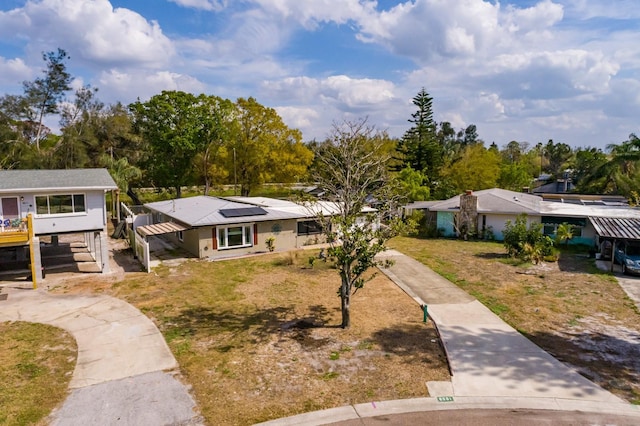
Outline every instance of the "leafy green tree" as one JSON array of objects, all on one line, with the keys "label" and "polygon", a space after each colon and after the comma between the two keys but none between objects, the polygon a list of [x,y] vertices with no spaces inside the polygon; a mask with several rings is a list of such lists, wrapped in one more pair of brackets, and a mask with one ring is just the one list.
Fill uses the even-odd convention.
[{"label": "leafy green tree", "polygon": [[500,172],[497,183],[500,188],[516,191],[520,191],[524,187],[529,187],[534,178],[521,163],[509,163],[507,164],[503,164],[500,168]]},{"label": "leafy green tree", "polygon": [[[350,306],[351,296],[364,286],[371,277],[364,274],[370,269],[381,264],[374,256],[386,249],[386,241],[404,228],[397,215],[395,188],[392,184],[387,170],[390,156],[386,154],[383,146],[384,137],[366,124],[366,119],[355,122],[345,122],[340,125],[335,125],[327,143],[319,145],[315,156],[319,164],[313,176],[319,187],[324,190],[330,200],[337,203],[338,213],[328,218],[320,215],[319,221],[324,224],[328,220],[329,224],[323,230],[330,244],[328,254],[335,264],[341,279],[341,284],[338,293],[341,299],[342,327],[347,329],[350,325]],[[367,215],[363,223],[358,221],[368,197],[372,197],[379,201],[377,214]],[[386,226],[376,226],[381,217],[387,218]]]},{"label": "leafy green tree", "polygon": [[198,100],[193,94],[177,91],[164,91],[160,94],[154,96],[148,101],[143,103],[138,101],[129,106],[133,114],[134,127],[145,140],[149,148],[149,157],[145,164],[148,176],[154,184],[163,187],[175,187],[177,198],[181,197],[181,187],[193,183],[193,161],[198,152],[199,140],[199,123],[200,117],[197,107]]},{"label": "leafy green tree", "polygon": [[427,178],[424,174],[409,167],[404,167],[398,174],[397,178],[402,188],[403,194],[407,197],[409,201],[421,201],[428,200],[430,195],[429,187],[426,186]]},{"label": "leafy green tree", "polygon": [[120,103],[116,103],[107,107],[100,116],[95,132],[99,143],[97,150],[93,155],[96,157],[98,162],[95,166],[102,167],[108,167],[109,162],[105,162],[105,154],[112,161],[116,161],[121,158],[127,158],[128,163],[139,167],[147,155],[148,150],[143,139],[135,131],[133,125],[133,117],[128,108]]},{"label": "leafy green tree", "polygon": [[235,115],[235,105],[230,100],[202,94],[198,98],[198,114],[201,118],[199,122],[198,135],[200,146],[198,154],[194,158],[196,177],[203,181],[205,186],[204,194],[207,195],[214,181],[222,182],[229,176],[229,172],[221,165],[221,160],[227,157],[226,146],[232,143],[230,133]]},{"label": "leafy green tree", "polygon": [[501,153],[505,162],[511,164],[518,163],[525,150],[520,142],[514,141],[510,141],[504,148]]},{"label": "leafy green tree", "polygon": [[572,154],[572,150],[569,145],[562,143],[554,143],[554,141],[550,139],[544,148],[544,152],[547,162],[546,171],[556,178],[562,178],[566,164],[571,158]]},{"label": "leafy green tree", "polygon": [[51,155],[54,168],[82,168],[95,166],[95,158],[101,153],[96,151],[99,143],[96,133],[104,106],[96,97],[97,89],[85,86],[76,91],[73,103],[67,104],[61,108],[61,116],[62,136],[51,150]]},{"label": "leafy green tree", "polygon": [[587,194],[604,193],[604,184],[606,180],[606,176],[599,176],[599,172],[608,161],[607,155],[598,148],[581,148],[576,150],[570,166],[573,171],[571,176],[576,187],[576,192]]},{"label": "leafy green tree", "polygon": [[246,196],[259,185],[266,182],[293,182],[304,178],[313,159],[313,154],[301,141],[302,136],[299,130],[287,127],[275,110],[259,104],[253,97],[247,99],[239,98],[236,103],[235,121],[230,132],[230,142],[226,150],[228,169],[233,172],[228,174],[241,185],[241,195]]},{"label": "leafy green tree", "polygon": [[501,159],[498,153],[493,150],[488,150],[481,144],[475,144],[467,147],[462,153],[461,158],[444,170],[442,174],[445,178],[455,189],[457,194],[469,189],[478,190],[496,187],[500,171]]},{"label": "leafy green tree", "polygon": [[26,107],[22,112],[28,119],[37,123],[36,132],[34,141],[39,152],[43,128],[42,123],[46,115],[55,114],[59,112],[59,104],[64,98],[65,93],[71,90],[70,84],[72,79],[71,75],[67,72],[65,61],[70,59],[65,50],[58,48],[57,52],[52,52],[43,53],[43,59],[46,64],[46,68],[43,72],[44,76],[37,78],[33,81],[23,81],[24,97],[26,103]]}]

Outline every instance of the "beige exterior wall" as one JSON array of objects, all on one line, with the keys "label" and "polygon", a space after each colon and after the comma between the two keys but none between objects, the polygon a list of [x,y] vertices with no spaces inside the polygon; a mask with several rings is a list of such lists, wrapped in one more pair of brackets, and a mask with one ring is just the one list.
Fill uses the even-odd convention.
[{"label": "beige exterior wall", "polygon": [[[230,226],[251,226],[252,232],[252,241],[257,243],[249,247],[231,248],[221,248],[217,247],[217,241],[214,242],[215,234],[217,227],[207,226],[189,230],[183,232],[183,242],[179,241],[175,234],[168,234],[167,237],[178,246],[183,248],[194,255],[200,258],[223,258],[234,257],[248,254],[263,253],[268,251],[266,245],[266,240],[271,237],[275,237],[275,251],[285,251],[297,248],[297,239],[296,235],[297,225],[296,219],[288,220],[261,222],[256,224],[252,223],[244,223]],[[253,233],[257,226],[257,237],[253,237]]]},{"label": "beige exterior wall", "polygon": [[[322,234],[304,235],[297,235],[297,219],[285,220],[227,225],[223,226],[251,226],[252,232],[252,242],[257,242],[250,247],[228,248],[219,248],[215,238],[218,227],[207,226],[183,231],[183,241],[180,241],[175,233],[167,234],[164,237],[171,241],[175,245],[184,249],[198,258],[207,258],[211,259],[235,257],[249,254],[264,253],[268,252],[266,240],[271,237],[276,238],[274,243],[276,252],[291,250],[315,244],[323,243],[325,239]],[[257,238],[253,237],[253,232],[257,227]]]},{"label": "beige exterior wall", "polygon": [[296,220],[292,219],[290,220],[285,220],[268,222],[258,223],[258,242],[256,249],[267,250],[266,244],[266,240],[271,237],[275,239],[274,243],[275,247],[275,251],[285,251],[295,249],[297,246],[296,234],[297,230],[297,224]]}]

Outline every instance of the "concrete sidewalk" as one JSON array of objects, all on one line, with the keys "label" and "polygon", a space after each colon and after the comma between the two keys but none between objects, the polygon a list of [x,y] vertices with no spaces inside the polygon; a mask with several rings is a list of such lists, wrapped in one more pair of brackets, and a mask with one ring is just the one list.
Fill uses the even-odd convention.
[{"label": "concrete sidewalk", "polygon": [[452,379],[451,396],[478,397],[486,396],[503,397],[555,398],[614,403],[625,403],[621,399],[588,380],[571,368],[560,362],[508,325],[478,301],[419,262],[394,250],[388,250],[380,258],[394,260],[394,266],[381,270],[421,304],[427,303],[429,314],[437,327],[450,364]]},{"label": "concrete sidewalk", "polygon": [[67,425],[102,424],[136,425],[145,424],[194,424],[198,422],[194,402],[187,390],[168,370],[177,369],[177,364],[164,339],[152,321],[137,309],[123,301],[109,296],[51,295],[42,289],[34,290],[4,288],[9,295],[7,300],[0,302],[0,321],[21,321],[43,323],[62,328],[72,334],[78,344],[78,357],[70,385],[72,392],[61,408],[54,412],[49,420],[52,424]]},{"label": "concrete sidewalk", "polygon": [[[448,410],[543,410],[561,412],[597,413],[596,417],[606,424],[632,425],[640,423],[640,406],[631,405],[583,377],[573,369],[560,362],[505,323],[477,300],[421,263],[394,250],[389,250],[381,254],[378,258],[393,260],[393,266],[382,271],[420,305],[427,304],[429,315],[438,329],[452,372],[452,382],[427,382],[431,397],[359,404],[279,419],[264,423],[269,426],[339,424],[379,424],[365,419],[379,418],[390,424],[418,423],[433,424],[430,412]],[[413,413],[410,419],[406,413]]]}]

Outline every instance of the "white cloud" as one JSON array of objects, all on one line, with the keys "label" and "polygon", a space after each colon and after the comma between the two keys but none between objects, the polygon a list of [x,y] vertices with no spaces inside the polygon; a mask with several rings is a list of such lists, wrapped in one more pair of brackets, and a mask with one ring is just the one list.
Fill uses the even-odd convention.
[{"label": "white cloud", "polygon": [[137,97],[144,101],[164,90],[176,90],[188,92],[199,93],[205,91],[206,85],[194,78],[187,75],[166,71],[158,71],[150,74],[138,72],[125,72],[114,70],[102,72],[98,79],[99,94],[101,98],[108,102],[122,101],[124,104],[135,101]]},{"label": "white cloud", "polygon": [[342,74],[321,79],[306,77],[285,78],[279,81],[267,81],[262,84],[263,91],[269,95],[284,99],[308,102],[312,100],[326,104],[330,104],[342,111],[364,109],[373,107],[378,108],[395,100],[394,91],[394,84],[388,81],[372,79],[354,79]]},{"label": "white cloud", "polygon": [[585,20],[593,18],[608,18],[625,20],[630,19],[636,19],[640,18],[640,3],[636,0],[617,0],[613,1],[607,0],[565,0],[566,8],[569,13],[577,19]]},{"label": "white cloud", "polygon": [[4,37],[21,37],[27,40],[32,50],[37,51],[50,50],[61,47],[68,51],[74,60],[78,59],[94,64],[160,66],[169,62],[174,53],[172,43],[162,32],[157,22],[150,22],[140,15],[130,10],[122,8],[114,9],[108,0],[81,1],[73,0],[29,0],[23,7],[7,12],[0,12],[0,35]]},{"label": "white cloud", "polygon": [[275,108],[277,112],[286,124],[291,128],[310,128],[317,120],[320,116],[317,110],[307,107],[302,107],[284,106]]},{"label": "white cloud", "polygon": [[0,57],[0,85],[9,85],[18,82],[30,79],[31,74],[31,70],[24,62],[21,58],[7,59]]},{"label": "white cloud", "polygon": [[172,2],[184,7],[199,9],[209,11],[218,11],[222,10],[226,8],[228,2],[225,0],[169,0]]},{"label": "white cloud", "polygon": [[344,24],[353,21],[355,22],[363,19],[367,16],[374,16],[377,2],[369,0],[315,0],[311,1],[289,0],[252,0],[268,13],[277,15],[287,20],[291,20],[296,22],[308,29],[315,29],[320,23],[332,22],[338,24]]}]

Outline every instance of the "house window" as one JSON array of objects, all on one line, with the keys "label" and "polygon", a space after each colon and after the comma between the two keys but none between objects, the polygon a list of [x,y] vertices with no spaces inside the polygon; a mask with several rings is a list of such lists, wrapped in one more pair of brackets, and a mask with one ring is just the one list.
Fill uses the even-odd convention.
[{"label": "house window", "polygon": [[317,221],[313,220],[303,221],[297,223],[297,231],[298,235],[311,235],[318,234],[322,233],[322,228],[321,224]]},{"label": "house window", "polygon": [[179,241],[183,242],[184,240],[184,238],[183,231],[178,231],[177,233],[176,231],[176,236]]},{"label": "house window", "polygon": [[58,194],[54,195],[35,196],[36,206],[36,213],[39,215],[53,215],[81,213],[86,212],[85,194]]},{"label": "house window", "polygon": [[555,233],[556,228],[555,224],[545,224],[543,230],[543,234],[548,236],[556,234]]},{"label": "house window", "polygon": [[252,230],[250,225],[246,225],[242,226],[237,226],[221,228],[217,229],[218,237],[218,248],[222,249],[244,247],[248,247],[252,246]]},{"label": "house window", "polygon": [[[559,224],[545,224],[543,228],[543,234],[549,236],[554,236],[556,235]],[[573,225],[571,230],[573,235],[572,238],[577,238],[582,237],[582,233],[583,227],[578,225]]]}]

